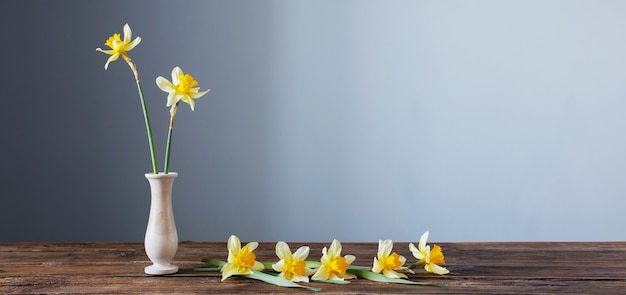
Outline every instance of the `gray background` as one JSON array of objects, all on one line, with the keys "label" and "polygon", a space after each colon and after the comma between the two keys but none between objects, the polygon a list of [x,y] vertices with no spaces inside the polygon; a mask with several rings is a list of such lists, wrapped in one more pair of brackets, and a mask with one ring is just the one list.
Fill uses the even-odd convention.
[{"label": "gray background", "polygon": [[173,66],[179,66],[212,91],[197,101],[195,113],[184,104],[177,116],[171,167],[180,174],[174,185],[174,207],[180,240],[224,241],[233,233],[243,240],[352,241],[402,240],[415,242],[425,230],[431,230],[431,239],[441,241],[624,240],[626,170],[626,1],[262,1],[0,1],[1,63],[1,170],[0,241],[143,241],[149,206],[149,186],[143,174],[152,170],[139,101],[130,69],[120,60],[111,64],[107,72],[102,68],[108,56],[94,50],[127,22],[143,42],[130,53],[138,65],[152,120],[160,167],[163,163],[168,116],[164,94],[153,83],[157,75],[168,77]]}]

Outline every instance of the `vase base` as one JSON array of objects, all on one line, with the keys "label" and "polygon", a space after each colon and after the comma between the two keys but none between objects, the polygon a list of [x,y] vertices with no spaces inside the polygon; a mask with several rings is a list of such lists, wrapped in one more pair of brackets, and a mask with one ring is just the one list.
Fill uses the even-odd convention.
[{"label": "vase base", "polygon": [[154,265],[146,266],[144,270],[146,274],[153,275],[161,275],[172,274],[178,272],[178,266],[170,264],[171,265],[156,265],[152,264]]}]

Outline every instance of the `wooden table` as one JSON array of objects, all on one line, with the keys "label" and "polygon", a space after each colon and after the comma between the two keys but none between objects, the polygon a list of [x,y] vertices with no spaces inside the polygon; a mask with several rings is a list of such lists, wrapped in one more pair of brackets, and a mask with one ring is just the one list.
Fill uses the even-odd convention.
[{"label": "wooden table", "polygon": [[[178,274],[164,276],[147,276],[142,269],[149,264],[142,243],[0,243],[0,294],[38,294],[107,293],[130,294],[144,293],[151,294],[194,294],[277,293],[281,294],[316,293],[305,289],[279,287],[246,278],[230,278],[221,283],[219,273],[196,273],[193,268],[206,266],[199,260],[205,257],[226,260],[227,254],[226,243],[181,242],[174,262],[181,268]],[[547,293],[626,294],[626,242],[552,243],[441,243],[450,274],[442,276],[423,273],[420,269],[408,278],[415,281],[448,284],[444,287],[433,287],[379,283],[361,279],[353,280],[347,285],[312,283],[307,285],[321,288],[321,293],[369,294],[380,293],[462,294]],[[377,243],[344,243],[342,254],[352,254],[358,257],[354,265],[370,266],[377,250]],[[274,243],[261,243],[256,252],[258,261],[275,261]],[[311,248],[310,260],[317,260],[321,255],[321,249],[331,243],[307,243]],[[394,250],[407,257],[408,262],[416,261],[408,250],[408,243],[395,242]],[[293,250],[303,243],[290,243]]]}]

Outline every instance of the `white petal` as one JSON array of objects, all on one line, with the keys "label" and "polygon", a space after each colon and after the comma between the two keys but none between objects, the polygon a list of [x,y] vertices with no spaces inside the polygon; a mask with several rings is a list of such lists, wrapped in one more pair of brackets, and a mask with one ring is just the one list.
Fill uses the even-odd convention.
[{"label": "white petal", "polygon": [[292,281],[295,282],[309,282],[309,277],[304,275],[296,276],[298,275],[294,276],[293,275]]},{"label": "white petal", "polygon": [[383,269],[384,267],[382,263],[381,264],[375,256],[374,259],[373,265],[372,269],[372,272],[376,273],[380,273]]},{"label": "white petal", "polygon": [[227,245],[229,252],[233,252],[234,254],[238,254],[241,249],[241,244],[240,240],[237,236],[233,235],[231,235],[228,240]]},{"label": "white petal", "polygon": [[210,91],[210,89],[202,92],[192,92],[188,95],[194,99],[200,98],[201,97]]},{"label": "white petal", "polygon": [[383,241],[381,240],[379,240],[377,253],[377,257],[382,258],[384,257],[384,248]]},{"label": "white petal", "polygon": [[347,264],[349,265],[353,263],[355,261],[356,257],[353,255],[345,255],[344,257],[346,261]]},{"label": "white petal", "polygon": [[124,33],[123,40],[126,45],[127,44],[129,43],[132,36],[132,32],[128,24],[125,24],[123,28],[123,35]]},{"label": "white petal", "polygon": [[177,85],[180,84],[179,75],[180,74],[184,74],[181,68],[177,66],[178,67],[173,68],[172,72],[171,73],[172,79],[172,83],[173,85]]},{"label": "white petal", "polygon": [[316,271],[317,270],[307,267],[305,267],[305,274],[306,276],[310,276],[314,274]]},{"label": "white petal", "polygon": [[308,246],[303,246],[299,248],[298,248],[296,252],[292,254],[293,259],[304,260],[308,257],[310,249]]},{"label": "white petal", "polygon": [[409,244],[409,249],[415,258],[419,260],[423,259],[424,256],[423,255],[421,251],[412,243]]},{"label": "white petal", "polygon": [[325,280],[329,279],[330,273],[329,269],[326,266],[322,265],[311,278],[313,280]]},{"label": "white petal", "polygon": [[188,96],[184,96],[183,95],[182,100],[190,105],[192,111],[194,111],[195,103],[195,101]]},{"label": "white petal", "polygon": [[265,268],[264,264],[258,261],[255,261],[255,263],[251,268],[252,270],[257,271],[263,271]]},{"label": "white petal", "polygon": [[96,51],[103,52],[103,53],[111,55],[115,53],[113,50],[104,50],[100,48],[96,48]]},{"label": "white petal", "polygon": [[400,254],[398,259],[401,263],[401,265],[404,265],[406,262],[406,257],[405,257],[401,255]]},{"label": "white petal", "polygon": [[166,106],[168,107],[176,105],[177,101],[176,100],[176,95],[175,91],[171,91],[173,92],[169,92],[167,99]]},{"label": "white petal", "polygon": [[328,259],[327,247],[324,247],[322,250],[322,256],[320,260],[323,262],[324,259]]},{"label": "white petal", "polygon": [[236,268],[234,268],[232,264],[228,263],[229,264],[224,265],[221,270],[222,274],[222,278],[221,280],[223,281],[227,278],[235,274],[237,274],[237,272]]},{"label": "white petal", "polygon": [[330,246],[329,251],[328,249],[328,254],[330,257],[334,257],[340,255],[342,248],[341,244],[338,240],[334,239]]},{"label": "white petal", "polygon": [[344,279],[346,280],[358,278],[357,277],[355,274],[349,273],[344,273],[344,274],[340,276],[342,277],[339,279],[344,280]]},{"label": "white petal", "polygon": [[393,246],[393,242],[390,240],[385,240],[383,241],[379,240],[378,255],[379,258],[384,258],[388,257],[391,253]]},{"label": "white petal", "polygon": [[284,269],[285,260],[283,259],[280,260],[280,261],[272,265],[272,268],[277,272],[282,272]]},{"label": "white petal", "polygon": [[276,255],[281,259],[285,259],[287,258],[291,259],[292,255],[291,251],[289,248],[288,244],[282,241],[278,241],[280,242],[277,242],[275,247]]},{"label": "white petal", "polygon": [[399,273],[395,271],[391,270],[387,269],[389,270],[384,270],[383,273],[386,277],[391,278],[407,278],[407,276],[405,274]]},{"label": "white petal", "polygon": [[259,245],[258,242],[250,242],[243,247],[247,248],[251,252],[255,250],[258,246]]},{"label": "white petal", "polygon": [[420,238],[418,248],[419,246],[420,251],[423,251],[425,249],[428,237],[429,237],[429,231],[426,231]]},{"label": "white petal", "polygon": [[174,95],[174,102],[175,104],[180,102],[184,97],[185,96],[176,92],[172,92]]},{"label": "white petal", "polygon": [[109,63],[115,61],[119,58],[119,54],[114,54],[110,56],[105,64],[104,68],[106,69],[104,70],[107,70]]},{"label": "white petal", "polygon": [[142,39],[140,37],[136,37],[133,41],[125,45],[124,49],[125,51],[129,51],[131,50],[140,43]]},{"label": "white petal", "polygon": [[165,78],[161,76],[160,76],[156,78],[156,82],[157,86],[163,91],[166,92],[170,92],[174,90],[174,85]]},{"label": "white petal", "polygon": [[449,272],[450,271],[441,266],[431,263],[427,264],[424,267],[427,272],[429,272],[441,275],[448,274]]}]

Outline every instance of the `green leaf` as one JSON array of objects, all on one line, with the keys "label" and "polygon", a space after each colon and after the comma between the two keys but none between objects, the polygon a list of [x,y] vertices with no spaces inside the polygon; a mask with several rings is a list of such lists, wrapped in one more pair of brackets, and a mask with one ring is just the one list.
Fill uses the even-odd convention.
[{"label": "green leaf", "polygon": [[346,280],[312,280],[312,282],[324,283],[337,284],[349,284],[350,282]]},{"label": "green leaf", "polygon": [[277,286],[286,287],[295,287],[304,288],[313,291],[319,291],[322,289],[301,285],[293,282],[282,278],[261,272],[253,272],[252,274],[244,275],[242,276],[263,281]]},{"label": "green leaf", "polygon": [[388,278],[382,274],[376,273],[369,271],[354,269],[349,269],[346,271],[358,276],[358,277],[374,281],[381,282],[389,283],[410,284],[414,285],[435,286],[446,286],[446,284],[437,284],[418,282],[408,280],[399,278]]},{"label": "green leaf", "polygon": [[221,269],[221,267],[215,267],[213,268],[195,268],[194,271],[197,272],[219,272]]},{"label": "green leaf", "polygon": [[276,263],[274,262],[262,262],[264,261],[260,262],[264,265],[265,269],[273,270],[273,269],[272,265]]},{"label": "green leaf", "polygon": [[199,272],[217,272],[221,271],[222,266],[226,264],[226,262],[214,259],[204,258],[201,261],[208,264],[217,266],[218,267],[204,268],[195,268],[194,271]]},{"label": "green leaf", "polygon": [[348,269],[359,270],[368,270],[371,268],[367,267],[360,266],[354,265],[350,265],[349,264]]},{"label": "green leaf", "polygon": [[225,262],[220,260],[207,258],[203,258],[201,261],[208,264],[217,266],[221,268],[222,267],[227,263]]},{"label": "green leaf", "polygon": [[321,267],[321,262],[317,261],[305,261],[307,267],[312,268],[317,268]]},{"label": "green leaf", "polygon": [[[293,282],[274,275],[256,271],[251,274],[241,276],[262,281],[268,283],[283,287],[295,287],[304,288],[313,291],[319,291],[322,289],[297,284]],[[219,266],[216,268],[196,268],[195,271],[220,271],[222,267],[226,264],[226,262],[219,260],[207,258],[203,258],[202,262],[212,265]]]}]

